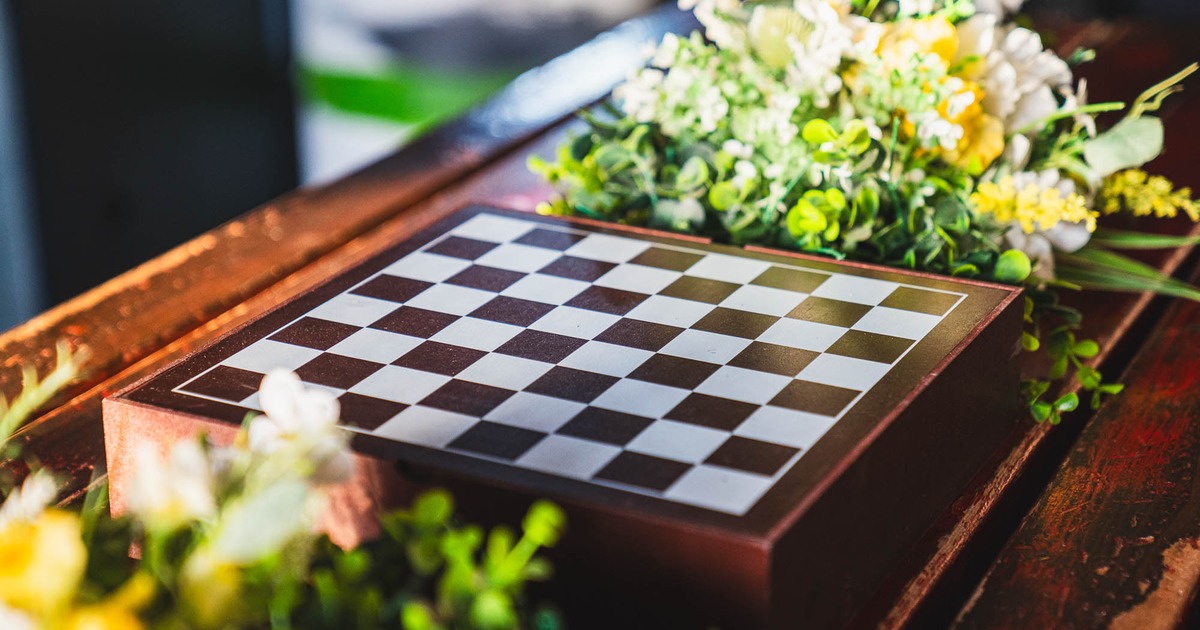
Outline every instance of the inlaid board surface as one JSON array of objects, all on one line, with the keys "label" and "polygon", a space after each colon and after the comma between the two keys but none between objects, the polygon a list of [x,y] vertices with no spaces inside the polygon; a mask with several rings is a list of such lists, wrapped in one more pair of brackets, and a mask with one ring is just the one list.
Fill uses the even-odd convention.
[{"label": "inlaid board surface", "polygon": [[[234,422],[259,407],[256,391],[264,374],[275,367],[293,370],[306,382],[339,396],[345,428],[367,438],[373,454],[385,452],[465,468],[483,461],[537,483],[548,478],[604,490],[608,497],[645,497],[657,502],[738,517],[748,514],[813,448],[815,443],[870,396],[895,405],[959,339],[949,339],[904,370],[907,357],[965,302],[974,287],[913,276],[602,229],[518,213],[476,209],[463,211],[376,260],[237,332],[158,376],[127,396],[133,400]],[[961,337],[972,328],[968,322],[950,328]]]}]

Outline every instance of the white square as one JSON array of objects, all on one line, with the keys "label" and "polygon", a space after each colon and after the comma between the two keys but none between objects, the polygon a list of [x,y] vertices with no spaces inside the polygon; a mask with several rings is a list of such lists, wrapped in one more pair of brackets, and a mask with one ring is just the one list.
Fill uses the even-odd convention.
[{"label": "white square", "polygon": [[397,309],[397,304],[393,302],[343,293],[332,298],[309,312],[309,316],[325,320],[360,326],[368,326]]},{"label": "white square", "polygon": [[680,334],[663,348],[660,353],[723,365],[735,357],[751,344],[752,340],[691,329]]},{"label": "white square", "polygon": [[582,479],[587,479],[593,476],[621,452],[620,448],[610,445],[559,435],[550,435],[537,444],[516,461],[516,465],[561,476]]},{"label": "white square", "polygon": [[666,498],[682,503],[740,516],[746,513],[773,486],[773,478],[716,467],[704,465],[692,469],[674,483],[665,494]]},{"label": "white square", "polygon": [[541,274],[531,274],[511,285],[499,294],[501,295],[549,304],[561,305],[570,300],[589,287],[588,283],[576,280]]},{"label": "white square", "polygon": [[525,392],[518,392],[486,415],[484,419],[494,422],[549,433],[558,429],[586,408],[586,404]]},{"label": "white square", "polygon": [[686,275],[741,284],[745,284],[756,278],[772,266],[769,262],[721,254],[709,254],[686,271]]},{"label": "white square", "polygon": [[442,343],[491,352],[522,332],[524,328],[496,322],[467,317],[454,322],[430,338],[430,340]]},{"label": "white square", "polygon": [[650,247],[648,242],[629,238],[602,234],[591,234],[566,250],[565,254],[577,257],[615,263],[624,263],[637,256]]},{"label": "white square", "polygon": [[619,316],[574,307],[560,306],[544,316],[528,328],[583,339],[592,339],[620,320]]},{"label": "white square", "polygon": [[508,242],[519,238],[538,225],[534,222],[522,219],[489,214],[479,214],[452,230],[450,234],[462,237],[491,242]]},{"label": "white square", "polygon": [[942,321],[943,317],[933,315],[883,307],[876,307],[863,316],[852,328],[863,331],[916,340],[922,339],[927,335]]},{"label": "white square", "polygon": [[681,462],[696,464],[707,458],[729,438],[729,433],[695,425],[667,420],[659,420],[652,424],[625,446],[627,450]]},{"label": "white square", "polygon": [[678,272],[638,265],[623,264],[613,269],[595,281],[595,285],[647,294],[656,294],[669,286],[684,274]]},{"label": "white square", "polygon": [[254,372],[265,374],[274,369],[281,369],[293,371],[319,356],[321,351],[299,346],[274,341],[266,339],[261,339],[221,362],[222,365]]},{"label": "white square", "polygon": [[443,448],[478,422],[477,418],[442,410],[419,406],[414,406],[404,410],[372,432],[379,436],[403,442],[436,448]]},{"label": "white square", "polygon": [[898,288],[899,284],[892,282],[843,274],[834,274],[811,294],[820,297],[867,305],[877,305],[885,299]]},{"label": "white square", "polygon": [[771,406],[765,406],[755,412],[733,431],[735,435],[770,443],[779,444],[807,450],[835,424],[836,420],[830,417]]},{"label": "white square", "polygon": [[476,260],[476,264],[503,269],[527,273],[534,273],[562,256],[558,251],[512,243],[506,243],[495,248]]},{"label": "white square", "polygon": [[683,328],[689,328],[713,310],[714,306],[710,304],[660,295],[652,295],[628,313],[626,317],[643,321],[663,324]]},{"label": "white square", "polygon": [[729,366],[724,366],[716,371],[695,390],[700,393],[762,405],[770,401],[791,382],[791,378],[784,376]]},{"label": "white square", "polygon": [[744,311],[781,317],[787,315],[806,299],[806,294],[768,287],[764,287],[753,285],[746,285],[737,290],[722,302],[720,306]]},{"label": "white square", "polygon": [[457,258],[422,252],[414,252],[395,262],[383,270],[384,274],[409,278],[434,283],[441,282],[457,274],[471,266],[471,262]]},{"label": "white square", "polygon": [[523,390],[553,368],[552,364],[500,354],[488,354],[470,366],[458,375],[457,379],[518,391]]},{"label": "white square", "polygon": [[452,379],[448,376],[388,365],[353,386],[350,392],[411,405],[419,402]]},{"label": "white square", "polygon": [[594,341],[590,341],[560,362],[561,366],[618,377],[625,377],[653,356],[654,352],[623,346]]},{"label": "white square", "polygon": [[425,341],[419,338],[368,328],[359,331],[330,348],[329,352],[341,355],[388,365]]},{"label": "white square", "polygon": [[780,320],[758,337],[758,341],[819,352],[823,352],[844,335],[847,329],[840,327],[788,318]]},{"label": "white square", "polygon": [[592,403],[593,406],[650,418],[660,418],[678,405],[690,392],[682,389],[640,381],[626,379],[618,382],[606,391]]},{"label": "white square", "polygon": [[431,287],[407,302],[407,306],[456,315],[466,315],[495,298],[495,294],[477,289],[446,284],[440,284]]},{"label": "white square", "polygon": [[869,390],[891,369],[891,365],[831,354],[823,354],[803,369],[797,377],[802,380],[862,391]]}]

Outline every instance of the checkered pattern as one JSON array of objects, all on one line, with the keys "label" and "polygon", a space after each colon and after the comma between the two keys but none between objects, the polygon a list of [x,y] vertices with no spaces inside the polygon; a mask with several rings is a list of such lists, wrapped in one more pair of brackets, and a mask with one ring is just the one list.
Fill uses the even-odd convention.
[{"label": "checkered pattern", "polygon": [[743,514],[841,417],[960,302],[964,295],[856,275],[738,256],[484,213],[480,214],[177,388],[177,392],[258,409],[256,390],[263,374],[274,367],[294,370],[307,382],[338,394],[348,429],[736,515]]}]

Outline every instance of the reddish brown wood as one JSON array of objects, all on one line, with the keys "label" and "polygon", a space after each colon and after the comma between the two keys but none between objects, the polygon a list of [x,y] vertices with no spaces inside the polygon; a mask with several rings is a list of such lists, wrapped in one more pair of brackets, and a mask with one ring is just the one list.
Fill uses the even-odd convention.
[{"label": "reddish brown wood", "polygon": [[1048,627],[1183,628],[1200,582],[1200,433],[1200,370],[1195,359],[1200,353],[1200,305],[1188,302],[1175,304],[1126,374],[1127,391],[1107,404],[1088,425],[1069,458],[962,612],[957,628]]}]

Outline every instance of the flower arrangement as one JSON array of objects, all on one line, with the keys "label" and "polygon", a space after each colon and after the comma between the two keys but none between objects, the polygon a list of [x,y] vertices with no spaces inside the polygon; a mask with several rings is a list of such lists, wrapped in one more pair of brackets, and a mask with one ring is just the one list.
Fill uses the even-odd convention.
[{"label": "flower arrangement", "polygon": [[[1040,36],[1011,19],[1021,0],[680,0],[680,8],[693,10],[705,30],[686,37],[668,35],[650,51],[649,65],[632,76],[595,112],[583,112],[588,128],[562,145],[554,162],[534,157],[529,166],[556,185],[561,194],[538,208],[544,214],[567,214],[704,235],[723,243],[753,243],[963,277],[1026,285],[1026,350],[1048,354],[1050,370],[1022,385],[1033,417],[1056,424],[1080,403],[1076,393],[1046,400],[1051,384],[1072,373],[1097,406],[1102,395],[1121,391],[1085,362],[1100,350],[1093,341],[1075,339],[1081,314],[1059,303],[1060,292],[1075,289],[1149,290],[1197,299],[1200,292],[1114,251],[1118,249],[1179,246],[1193,241],[1098,228],[1097,219],[1106,214],[1200,219],[1192,193],[1139,169],[1163,151],[1163,123],[1153,114],[1197,66],[1190,67],[1146,91],[1134,103],[1087,103],[1086,82],[1074,80],[1073,67],[1092,59],[1093,52],[1081,49],[1065,60],[1043,46]],[[1098,114],[1124,115],[1101,132]]]},{"label": "flower arrangement", "polygon": [[[555,544],[564,527],[563,513],[549,502],[535,502],[525,519],[521,537],[500,526],[486,534],[479,526],[455,524],[453,500],[443,491],[421,495],[410,509],[381,515],[382,536],[352,549],[341,549],[313,530],[327,486],[347,480],[352,470],[346,432],[337,429],[338,403],[329,393],[306,389],[295,374],[277,371],[265,377],[259,395],[266,414],[248,419],[232,445],[214,446],[201,437],[174,445],[165,459],[151,449],[139,452],[126,517],[109,517],[103,483],[89,494],[81,513],[50,506],[59,490],[52,474],[37,470],[15,489],[11,480],[0,480],[0,628],[7,630],[140,630],[146,628],[356,628],[401,627],[413,630],[537,628],[551,630],[562,626],[555,611],[526,606],[524,584],[549,577],[550,567],[537,551]],[[27,369],[23,393],[10,404],[0,396],[0,443],[6,458],[20,456],[9,438],[27,416],[78,375],[81,356],[62,347],[57,368],[43,381]],[[140,561],[130,561],[131,544],[140,550]]]}]

